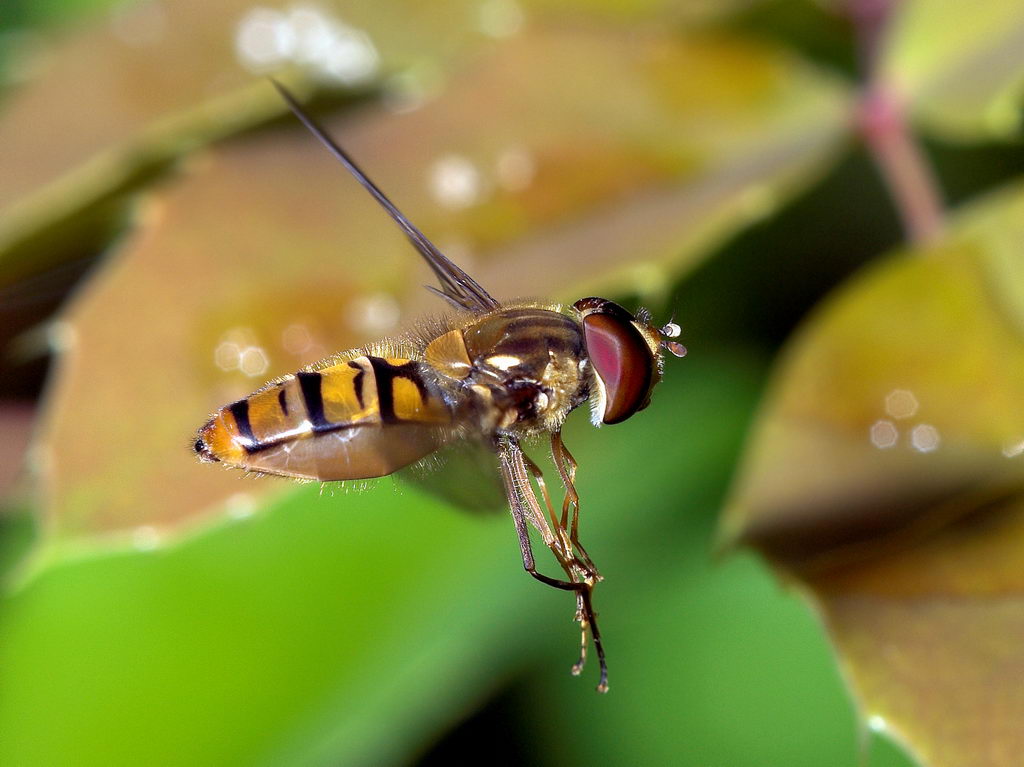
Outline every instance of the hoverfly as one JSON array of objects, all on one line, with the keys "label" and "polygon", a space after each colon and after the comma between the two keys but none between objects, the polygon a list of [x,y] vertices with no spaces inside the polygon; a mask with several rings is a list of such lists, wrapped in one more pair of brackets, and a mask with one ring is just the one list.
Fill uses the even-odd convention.
[{"label": "hoverfly", "polygon": [[[574,484],[577,465],[559,433],[568,413],[589,399],[594,425],[619,423],[646,407],[663,370],[662,349],[681,357],[686,350],[672,339],[680,333],[674,323],[655,329],[645,309],[633,315],[612,301],[590,296],[572,304],[499,303],[412,224],[281,84],[273,83],[293,112],[392,217],[436,275],[441,289],[427,287],[449,303],[454,312],[444,323],[336,355],[266,384],[248,397],[222,407],[200,428],[193,447],[200,458],[257,473],[320,481],[367,479],[391,474],[458,440],[476,440],[494,450],[527,573],[549,586],[575,593],[581,634],[580,655],[571,672],[578,676],[586,659],[589,632],[600,666],[599,692],[607,691],[607,667],[591,594],[602,577],[578,538],[579,500]],[[554,464],[566,493],[557,512],[540,469],[520,446],[525,439],[547,434]],[[533,525],[565,573],[565,580],[537,572],[527,525]],[[541,491],[543,509],[531,483],[531,477]]]}]

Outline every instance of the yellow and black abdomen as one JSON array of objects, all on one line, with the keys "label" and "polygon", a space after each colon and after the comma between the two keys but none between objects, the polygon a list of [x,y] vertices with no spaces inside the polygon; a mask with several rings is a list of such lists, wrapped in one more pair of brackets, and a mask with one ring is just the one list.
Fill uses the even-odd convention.
[{"label": "yellow and black abdomen", "polygon": [[199,456],[251,471],[324,481],[373,478],[390,474],[424,457],[451,439],[452,411],[427,364],[407,359],[360,356],[319,370],[299,372],[221,409],[200,431],[194,447]]}]

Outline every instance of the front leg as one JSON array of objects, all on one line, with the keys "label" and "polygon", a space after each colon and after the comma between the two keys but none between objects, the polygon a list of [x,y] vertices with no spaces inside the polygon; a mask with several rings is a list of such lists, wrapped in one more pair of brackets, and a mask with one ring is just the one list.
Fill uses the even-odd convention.
[{"label": "front leg", "polygon": [[[551,432],[550,440],[553,460],[566,491],[563,501],[561,523],[562,529],[569,528],[569,543],[571,547],[578,551],[584,565],[590,570],[598,582],[603,579],[580,541],[578,535],[579,511],[579,497],[574,484],[575,475],[578,464],[563,442],[560,431]],[[572,511],[571,524],[569,520],[569,513],[570,507]]]}]

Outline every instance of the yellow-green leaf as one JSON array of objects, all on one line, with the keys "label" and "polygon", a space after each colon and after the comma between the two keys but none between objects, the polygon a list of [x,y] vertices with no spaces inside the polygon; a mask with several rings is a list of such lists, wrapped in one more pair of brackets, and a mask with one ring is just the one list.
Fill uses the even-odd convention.
[{"label": "yellow-green leaf", "polygon": [[907,100],[915,116],[930,129],[947,138],[956,140],[1003,139],[1020,134],[1024,103],[1024,7],[1019,0],[987,0],[971,3],[950,2],[946,0],[908,0],[897,6],[883,56],[882,74]]},{"label": "yellow-green leaf", "polygon": [[980,202],[959,216],[941,245],[888,258],[852,282],[820,309],[793,341],[762,412],[722,525],[724,538],[757,547],[784,572],[808,587],[817,601],[870,723],[897,733],[929,766],[1015,765],[1024,749],[1024,698],[1018,684],[1024,669],[1024,494],[1024,337],[1021,320],[1024,297],[1013,278],[1024,265],[1024,189],[1020,185]]}]

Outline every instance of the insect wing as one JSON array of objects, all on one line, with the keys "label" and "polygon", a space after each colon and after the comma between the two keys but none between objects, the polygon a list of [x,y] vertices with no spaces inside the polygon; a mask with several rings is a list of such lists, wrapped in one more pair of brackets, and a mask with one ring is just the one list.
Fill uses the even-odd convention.
[{"label": "insect wing", "polygon": [[485,312],[498,308],[498,302],[471,277],[441,252],[390,200],[369,178],[354,161],[300,105],[291,93],[277,81],[271,80],[294,114],[345,167],[388,213],[399,226],[435,274],[441,286],[441,291],[429,288],[459,308],[475,312]]},{"label": "insect wing", "polygon": [[428,458],[396,473],[396,478],[401,483],[411,485],[463,511],[482,514],[498,512],[507,508],[507,500],[498,472],[498,462],[492,447],[476,440],[458,440],[443,446]]}]

